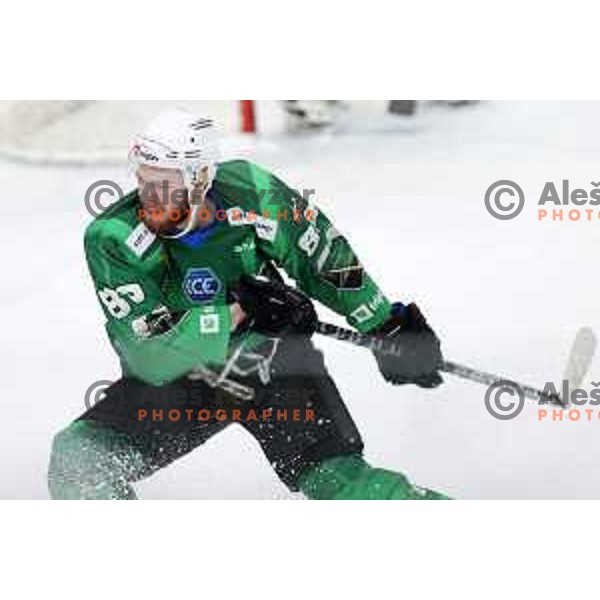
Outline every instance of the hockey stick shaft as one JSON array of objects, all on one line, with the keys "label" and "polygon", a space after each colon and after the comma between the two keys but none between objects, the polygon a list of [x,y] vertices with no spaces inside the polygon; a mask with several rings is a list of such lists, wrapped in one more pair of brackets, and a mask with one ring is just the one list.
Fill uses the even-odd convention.
[{"label": "hockey stick shaft", "polygon": [[[522,391],[525,397],[545,403],[560,406],[564,406],[562,399],[556,394],[547,394],[534,387],[516,382],[511,379],[448,361],[445,361],[440,370],[464,379],[490,386],[501,381],[510,381],[518,386]],[[402,357],[401,348],[392,340],[361,333],[331,324],[319,321],[317,325],[317,333],[328,337],[347,342],[385,354]]]}]

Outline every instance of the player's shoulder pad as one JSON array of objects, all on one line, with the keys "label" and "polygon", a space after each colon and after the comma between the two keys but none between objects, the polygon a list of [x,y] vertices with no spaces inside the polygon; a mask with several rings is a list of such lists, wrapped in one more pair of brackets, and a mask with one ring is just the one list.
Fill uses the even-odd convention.
[{"label": "player's shoulder pad", "polygon": [[256,164],[246,160],[231,160],[219,164],[213,185],[217,193],[225,197],[231,206],[238,206],[245,210],[263,210],[273,203],[273,198],[285,197],[293,193],[284,183],[268,170]]},{"label": "player's shoulder pad", "polygon": [[250,161],[241,159],[223,161],[218,164],[215,180],[215,184],[226,183],[249,187],[254,186],[258,183],[261,183],[261,178],[265,178],[274,177],[266,169]]},{"label": "player's shoulder pad", "polygon": [[144,258],[158,242],[157,238],[138,217],[138,211],[137,192],[132,192],[124,197],[106,211],[94,219],[86,228],[84,235],[84,243],[86,256],[102,256],[128,262]]}]

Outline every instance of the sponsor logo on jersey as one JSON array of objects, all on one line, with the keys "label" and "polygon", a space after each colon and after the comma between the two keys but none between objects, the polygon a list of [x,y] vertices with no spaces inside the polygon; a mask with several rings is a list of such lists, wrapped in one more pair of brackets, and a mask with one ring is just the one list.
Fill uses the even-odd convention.
[{"label": "sponsor logo on jersey", "polygon": [[383,304],[385,300],[382,293],[379,289],[374,297],[367,302],[361,305],[351,313],[351,317],[356,320],[357,324],[360,324],[372,318],[379,307]]},{"label": "sponsor logo on jersey", "polygon": [[278,221],[270,219],[267,219],[263,217],[259,217],[255,223],[255,229],[258,237],[266,240],[272,242],[275,240],[278,228]]},{"label": "sponsor logo on jersey", "polygon": [[239,207],[234,207],[226,211],[228,223],[232,226],[252,225],[255,229],[257,236],[262,239],[272,242],[275,240],[278,228],[278,220],[270,219],[253,211],[245,212]]},{"label": "sponsor logo on jersey", "polygon": [[221,282],[216,276],[210,268],[190,268],[186,273],[182,285],[183,290],[185,294],[191,302],[198,303],[209,302],[221,291]]},{"label": "sponsor logo on jersey", "polygon": [[233,252],[241,254],[255,251],[256,246],[253,240],[247,240],[239,244],[234,246]]},{"label": "sponsor logo on jersey", "polygon": [[220,323],[219,314],[215,312],[216,313],[209,313],[200,315],[200,332],[204,334],[215,334],[219,332],[220,328]]},{"label": "sponsor logo on jersey", "polygon": [[320,235],[318,229],[312,224],[310,224],[298,241],[298,246],[310,257],[314,254],[320,242]]},{"label": "sponsor logo on jersey", "polygon": [[369,319],[373,316],[373,312],[365,305],[367,304],[363,304],[353,311],[350,316],[355,320],[357,324],[361,324]]},{"label": "sponsor logo on jersey", "polygon": [[133,230],[126,240],[126,244],[138,257],[142,257],[144,253],[148,250],[151,245],[156,238],[156,235],[150,231],[144,223],[139,223]]}]

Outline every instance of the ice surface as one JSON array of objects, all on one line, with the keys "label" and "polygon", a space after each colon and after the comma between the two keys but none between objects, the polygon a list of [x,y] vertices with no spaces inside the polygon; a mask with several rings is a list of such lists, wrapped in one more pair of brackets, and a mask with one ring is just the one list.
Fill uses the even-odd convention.
[{"label": "ice surface", "polygon": [[[493,102],[460,111],[429,110],[410,123],[366,119],[339,133],[292,138],[279,135],[228,141],[227,155],[248,157],[268,167],[299,188],[315,188],[322,208],[348,236],[368,269],[391,298],[417,301],[441,336],[447,358],[536,384],[561,376],[572,339],[581,324],[599,330],[597,266],[599,222],[537,223],[535,202],[546,181],[572,180],[573,185],[590,190],[590,182],[600,180],[600,102]],[[118,377],[118,363],[103,331],[103,318],[83,260],[82,231],[89,218],[82,201],[86,188],[97,179],[113,178],[125,185],[130,180],[126,168],[54,168],[0,163],[4,224],[2,239],[2,434],[0,438],[0,498],[47,498],[45,474],[52,435],[84,410],[83,393],[93,381]],[[590,422],[537,422],[537,408],[530,404],[515,421],[496,421],[485,411],[483,387],[449,377],[445,385],[435,391],[389,387],[378,376],[373,359],[363,350],[319,338],[331,370],[363,434],[367,458],[375,464],[405,472],[413,481],[460,498],[600,498],[600,418]],[[255,440],[235,425],[199,449],[136,487],[143,498],[293,498],[271,471]],[[484,209],[483,195],[490,183],[502,179],[517,180],[529,198],[522,214],[513,221],[495,221]],[[600,361],[594,360],[587,382],[600,379]],[[340,320],[323,309],[322,316]]]}]

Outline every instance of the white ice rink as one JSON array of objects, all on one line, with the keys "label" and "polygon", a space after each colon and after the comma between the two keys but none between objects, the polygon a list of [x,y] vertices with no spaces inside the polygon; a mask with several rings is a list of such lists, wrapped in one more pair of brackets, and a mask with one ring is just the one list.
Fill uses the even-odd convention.
[{"label": "white ice rink", "polygon": [[[597,275],[600,222],[538,222],[536,202],[546,181],[571,180],[572,186],[591,190],[591,181],[600,181],[600,103],[493,102],[458,111],[428,110],[411,123],[367,121],[343,133],[296,137],[276,135],[227,143],[227,156],[244,155],[267,167],[298,188],[316,188],[320,206],[345,233],[366,266],[390,298],[417,301],[441,337],[446,358],[537,384],[560,378],[572,338],[582,324],[600,331],[600,282]],[[84,411],[84,391],[96,380],[118,378],[118,363],[103,329],[103,316],[84,262],[82,232],[89,219],[82,200],[87,187],[97,179],[114,179],[125,186],[129,179],[125,162],[122,167],[55,168],[2,162],[0,166],[0,187],[3,197],[1,317],[2,402],[0,446],[0,498],[47,498],[45,475],[52,435]],[[376,465],[402,471],[415,482],[463,499],[600,498],[600,418],[587,422],[538,422],[536,405],[529,404],[517,419],[505,422],[493,419],[484,408],[484,387],[447,376],[445,385],[434,391],[385,385],[369,353],[330,340],[316,339],[326,353],[328,365],[364,437],[367,458]],[[251,499],[294,498],[275,477],[256,442],[241,427],[234,426],[136,488],[145,499],[247,498]],[[519,182],[527,197],[525,209],[514,221],[494,220],[484,208],[483,197],[488,185],[503,178]],[[600,360],[595,360],[584,384],[600,380]]]}]

